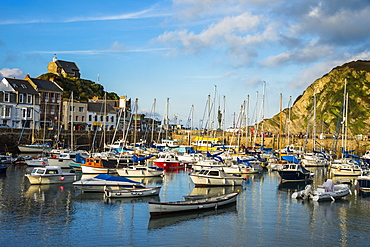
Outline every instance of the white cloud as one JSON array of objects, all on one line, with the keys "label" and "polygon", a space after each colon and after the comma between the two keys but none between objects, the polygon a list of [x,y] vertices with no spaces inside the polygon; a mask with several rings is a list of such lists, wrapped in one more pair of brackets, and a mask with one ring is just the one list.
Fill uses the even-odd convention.
[{"label": "white cloud", "polygon": [[24,76],[24,75],[23,71],[18,68],[12,68],[14,69],[6,68],[2,68],[4,69],[0,69],[0,78],[6,77],[17,78],[23,78]]}]

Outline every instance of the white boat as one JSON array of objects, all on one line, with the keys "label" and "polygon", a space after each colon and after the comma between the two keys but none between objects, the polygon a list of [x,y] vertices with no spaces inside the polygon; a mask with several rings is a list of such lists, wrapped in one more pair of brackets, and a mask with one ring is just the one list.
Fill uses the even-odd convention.
[{"label": "white boat", "polygon": [[15,159],[10,155],[0,155],[0,164],[8,164],[12,163]]},{"label": "white boat", "polygon": [[186,197],[187,200],[183,201],[167,202],[148,202],[149,208],[149,212],[151,216],[163,215],[167,214],[176,213],[196,211],[208,209],[216,209],[219,207],[233,203],[235,203],[239,192],[233,192],[233,193],[216,196],[212,197],[200,196],[190,197]]},{"label": "white boat", "polygon": [[263,167],[261,166],[261,162],[257,160],[244,160],[238,159],[237,163],[229,166],[224,166],[223,169],[226,173],[233,174],[249,174],[260,173],[263,171]]},{"label": "white boat", "polygon": [[66,183],[70,183],[74,182],[76,178],[76,174],[75,173],[71,173],[63,172],[61,168],[57,166],[46,166],[44,167],[35,167],[30,174],[25,174],[25,175],[28,179],[31,185],[32,184],[53,184]]},{"label": "white boat", "polygon": [[301,160],[303,166],[308,167],[325,167],[329,165],[329,162],[327,158],[321,153],[305,153],[303,156],[303,158]]},{"label": "white boat", "polygon": [[203,169],[198,172],[194,172],[190,174],[190,177],[193,182],[196,186],[238,186],[242,185],[245,179],[241,177],[237,176],[228,175],[222,170],[215,168],[205,168],[207,169]]},{"label": "white boat", "polygon": [[158,166],[158,167],[167,169],[176,168],[185,168],[185,164],[181,162],[180,162],[175,153],[171,152],[162,152],[158,154],[158,158],[154,160],[153,161],[154,165]]},{"label": "white boat", "polygon": [[145,188],[145,187],[142,183],[134,181],[124,177],[111,176],[106,174],[100,174],[92,178],[85,179],[78,181],[74,182],[73,185],[85,192],[104,192],[106,186],[120,186],[133,189],[136,188]]},{"label": "white boat", "polygon": [[130,188],[118,186],[106,186],[105,190],[104,191],[106,197],[113,198],[121,198],[134,197],[155,196],[159,195],[161,187],[156,187],[138,188],[132,189],[134,188]]},{"label": "white boat", "polygon": [[348,158],[342,158],[344,159],[339,159],[335,160],[330,164],[329,169],[330,174],[334,176],[358,176],[362,175],[362,170],[359,161],[354,159]]},{"label": "white boat", "polygon": [[18,145],[18,149],[23,153],[25,152],[32,153],[39,153],[44,152],[48,150],[51,150],[51,148],[50,144],[46,144],[48,143],[44,144],[34,144]]},{"label": "white boat", "polygon": [[116,170],[119,175],[119,176],[128,177],[148,177],[163,176],[164,174],[164,170],[163,168],[153,167],[142,165],[134,165],[130,166],[121,168],[117,168]]},{"label": "white boat", "polygon": [[48,157],[48,164],[51,166],[59,166],[64,169],[68,169],[71,168],[71,164],[73,163],[77,163],[81,162],[81,158],[78,156],[86,158],[90,156],[89,155],[86,151],[77,151],[75,152],[63,152],[57,155],[55,154],[50,157]]},{"label": "white boat", "polygon": [[192,165],[192,169],[195,171],[199,171],[203,169],[210,168],[222,169],[224,166],[225,165],[221,162],[214,159],[204,159],[206,160],[201,160]]},{"label": "white boat", "polygon": [[39,158],[27,160],[25,160],[26,164],[30,167],[44,167],[49,165],[48,162],[48,158],[46,157],[39,157]]},{"label": "white boat", "polygon": [[[351,192],[347,184],[340,184],[334,185],[333,180],[329,179],[324,183],[324,187],[320,187],[314,190],[313,190],[311,185],[307,185],[304,190],[299,191],[292,194],[292,198],[295,199],[309,199],[315,201],[334,201],[336,200],[344,197],[351,193]],[[329,184],[328,187],[325,187],[325,183]]]}]

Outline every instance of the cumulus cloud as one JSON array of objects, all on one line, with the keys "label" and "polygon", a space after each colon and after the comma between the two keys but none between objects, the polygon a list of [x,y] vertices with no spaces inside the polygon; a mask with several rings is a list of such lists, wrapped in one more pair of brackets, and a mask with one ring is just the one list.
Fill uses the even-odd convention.
[{"label": "cumulus cloud", "polygon": [[4,69],[0,69],[0,79],[5,78],[3,77],[20,78],[24,78],[24,73],[18,68],[12,68],[14,69],[6,68],[2,68]]}]

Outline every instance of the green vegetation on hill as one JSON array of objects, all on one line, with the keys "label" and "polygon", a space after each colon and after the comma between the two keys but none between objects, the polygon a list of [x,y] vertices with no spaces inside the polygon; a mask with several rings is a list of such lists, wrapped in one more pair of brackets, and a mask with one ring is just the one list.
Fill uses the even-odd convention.
[{"label": "green vegetation on hill", "polygon": [[[316,133],[340,134],[343,120],[342,118],[343,114],[344,90],[345,81],[347,82],[348,104],[348,133],[351,135],[357,135],[362,134],[367,136],[370,131],[370,61],[364,61],[360,60],[347,63],[332,69],[329,73],[318,79],[307,88],[302,95],[297,98],[291,109],[291,124],[289,126],[291,133],[312,133],[312,128],[314,124],[313,117],[314,103],[314,93],[316,92]],[[280,121],[280,113],[272,118],[265,121],[265,128],[268,131],[279,133]],[[283,129],[285,134],[287,129],[287,123],[288,109],[285,109],[283,115]]]},{"label": "green vegetation on hill", "polygon": [[[66,77],[61,76],[51,73],[47,73],[39,76],[38,79],[47,80],[54,77],[54,81],[64,90],[63,95],[63,100],[69,100],[72,90],[73,92],[73,98],[78,101],[82,102],[86,102],[94,97],[103,98],[105,93],[103,86],[99,84],[92,81],[83,79]],[[106,95],[107,100],[118,100],[119,96],[113,92],[107,92]]]}]

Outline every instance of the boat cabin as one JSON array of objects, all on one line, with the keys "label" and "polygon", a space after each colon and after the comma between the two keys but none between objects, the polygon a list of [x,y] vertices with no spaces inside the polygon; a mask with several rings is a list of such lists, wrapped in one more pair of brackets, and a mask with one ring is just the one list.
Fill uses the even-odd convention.
[{"label": "boat cabin", "polygon": [[60,167],[56,166],[48,166],[44,167],[37,167],[32,170],[31,175],[37,175],[56,174],[62,174],[62,171]]}]

